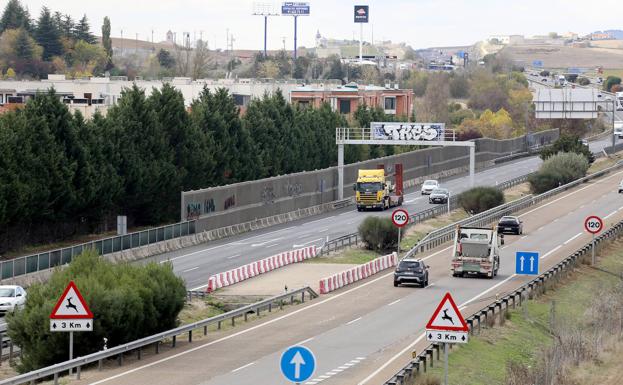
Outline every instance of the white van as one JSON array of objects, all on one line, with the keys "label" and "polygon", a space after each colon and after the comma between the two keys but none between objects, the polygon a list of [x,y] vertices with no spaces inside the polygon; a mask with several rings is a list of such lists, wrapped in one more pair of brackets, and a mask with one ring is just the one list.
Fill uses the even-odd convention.
[{"label": "white van", "polygon": [[623,121],[615,121],[614,124],[614,135],[616,135],[619,139],[623,138]]}]

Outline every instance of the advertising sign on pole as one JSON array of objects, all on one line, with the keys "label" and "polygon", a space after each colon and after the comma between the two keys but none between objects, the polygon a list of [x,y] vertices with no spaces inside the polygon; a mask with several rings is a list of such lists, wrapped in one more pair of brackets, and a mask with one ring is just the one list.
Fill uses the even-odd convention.
[{"label": "advertising sign on pole", "polygon": [[287,15],[306,16],[310,15],[310,6],[308,2],[283,2],[282,4],[281,11],[282,15]]},{"label": "advertising sign on pole", "polygon": [[357,23],[368,23],[369,21],[369,6],[367,5],[355,5],[354,8],[354,22]]}]

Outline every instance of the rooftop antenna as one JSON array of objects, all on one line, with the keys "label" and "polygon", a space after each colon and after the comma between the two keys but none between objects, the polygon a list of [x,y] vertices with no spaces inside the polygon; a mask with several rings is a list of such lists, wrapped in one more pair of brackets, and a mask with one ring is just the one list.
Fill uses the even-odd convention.
[{"label": "rooftop antenna", "polygon": [[264,57],[267,57],[267,32],[268,16],[275,16],[280,15],[274,9],[273,3],[261,2],[253,2],[253,11],[252,15],[259,16],[264,16]]}]

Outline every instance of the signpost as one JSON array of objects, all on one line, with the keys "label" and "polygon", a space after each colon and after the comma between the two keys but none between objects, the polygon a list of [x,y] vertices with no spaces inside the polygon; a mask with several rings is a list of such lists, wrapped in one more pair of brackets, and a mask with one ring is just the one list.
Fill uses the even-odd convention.
[{"label": "signpost", "polygon": [[298,16],[310,16],[310,6],[308,2],[283,2],[282,4],[281,11],[282,15],[290,16],[294,16],[294,50],[293,55],[295,62],[297,58],[297,20]]},{"label": "signpost", "polygon": [[595,234],[599,233],[604,227],[603,221],[600,217],[592,215],[586,218],[584,224],[585,230],[592,234],[592,265],[595,265]]},{"label": "signpost", "polygon": [[297,384],[308,380],[313,374],[315,370],[316,362],[315,356],[313,354],[308,348],[301,346],[292,346],[282,353],[280,361],[280,368],[282,373],[287,380]]},{"label": "signpost", "polygon": [[[59,299],[50,315],[50,332],[69,332],[69,360],[73,359],[73,331],[93,331],[93,314],[73,281],[70,282]],[[72,374],[71,368],[68,374]]]},{"label": "signpost", "polygon": [[444,384],[448,385],[448,343],[467,343],[469,329],[462,315],[452,297],[448,291],[443,298],[436,309],[431,318],[426,326],[426,332],[427,340],[431,342],[441,342],[444,346]]},{"label": "signpost", "polygon": [[363,60],[363,23],[369,23],[369,5],[354,5],[354,22],[359,23],[360,27],[359,55],[359,61],[362,62]]},{"label": "signpost", "polygon": [[516,274],[529,275],[538,275],[539,265],[539,253],[535,252],[525,252],[518,251],[516,254]]},{"label": "signpost", "polygon": [[396,209],[392,214],[392,221],[394,225],[398,227],[398,240],[397,253],[400,254],[401,228],[407,225],[409,221],[409,216],[406,210],[402,209]]}]

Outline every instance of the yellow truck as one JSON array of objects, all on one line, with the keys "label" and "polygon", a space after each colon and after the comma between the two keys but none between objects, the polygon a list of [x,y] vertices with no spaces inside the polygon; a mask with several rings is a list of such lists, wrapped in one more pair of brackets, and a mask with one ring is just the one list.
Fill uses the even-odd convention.
[{"label": "yellow truck", "polygon": [[354,186],[357,209],[359,211],[367,209],[379,209],[384,210],[393,207],[402,205],[403,201],[402,176],[402,165],[396,165],[395,184],[392,184],[384,169],[359,169],[357,182]]}]

